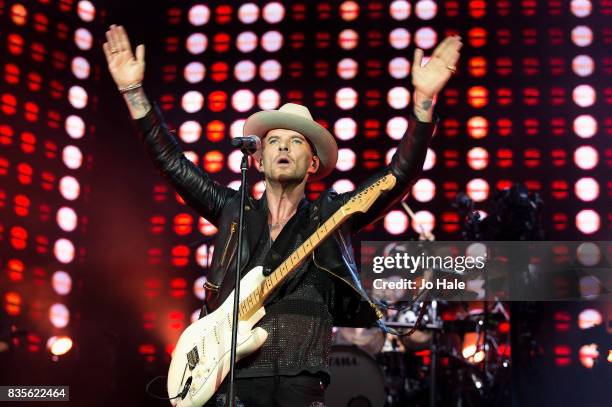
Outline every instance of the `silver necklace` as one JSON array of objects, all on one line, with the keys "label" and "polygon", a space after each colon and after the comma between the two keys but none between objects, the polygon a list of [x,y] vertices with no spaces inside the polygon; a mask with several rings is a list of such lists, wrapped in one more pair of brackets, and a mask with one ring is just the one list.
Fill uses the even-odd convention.
[{"label": "silver necklace", "polygon": [[287,223],[290,218],[291,217],[288,217],[277,223],[268,223],[271,229],[275,229],[280,227]]}]

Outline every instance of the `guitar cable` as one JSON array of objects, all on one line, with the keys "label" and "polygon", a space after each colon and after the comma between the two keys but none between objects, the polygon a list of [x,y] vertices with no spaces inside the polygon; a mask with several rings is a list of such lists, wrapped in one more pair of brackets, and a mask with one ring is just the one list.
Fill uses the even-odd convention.
[{"label": "guitar cable", "polygon": [[186,384],[181,392],[177,396],[171,397],[165,397],[159,396],[155,394],[151,391],[150,390],[151,385],[156,381],[161,378],[167,378],[167,376],[163,376],[159,375],[161,376],[156,376],[156,377],[149,381],[145,388],[145,392],[150,396],[157,399],[162,400],[172,400],[180,397],[182,399],[187,395],[189,387],[186,382]]}]

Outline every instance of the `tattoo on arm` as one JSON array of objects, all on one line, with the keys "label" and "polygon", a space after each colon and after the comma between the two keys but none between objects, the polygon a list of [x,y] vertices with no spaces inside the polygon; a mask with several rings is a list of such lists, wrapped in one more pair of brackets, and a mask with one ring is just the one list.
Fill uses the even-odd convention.
[{"label": "tattoo on arm", "polygon": [[151,109],[151,105],[148,100],[142,88],[138,88],[133,90],[129,91],[124,94],[124,97],[129,109],[133,119],[143,118]]},{"label": "tattoo on arm", "polygon": [[433,108],[434,102],[433,98],[428,97],[424,97],[415,95],[414,113],[418,120],[425,122],[431,122],[433,113]]},{"label": "tattoo on arm", "polygon": [[423,100],[421,107],[425,110],[429,110],[431,107],[433,103],[433,101],[432,99],[428,99],[424,101]]}]

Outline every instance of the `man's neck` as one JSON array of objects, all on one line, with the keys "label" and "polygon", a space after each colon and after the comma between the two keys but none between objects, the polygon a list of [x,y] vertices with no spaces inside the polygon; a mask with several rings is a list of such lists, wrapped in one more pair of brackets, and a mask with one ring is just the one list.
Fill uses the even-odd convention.
[{"label": "man's neck", "polygon": [[305,183],[295,184],[296,183],[285,184],[277,182],[267,182],[265,191],[267,204],[269,212],[269,217],[268,221],[273,224],[282,223],[292,216],[295,212],[300,202],[305,197]]}]

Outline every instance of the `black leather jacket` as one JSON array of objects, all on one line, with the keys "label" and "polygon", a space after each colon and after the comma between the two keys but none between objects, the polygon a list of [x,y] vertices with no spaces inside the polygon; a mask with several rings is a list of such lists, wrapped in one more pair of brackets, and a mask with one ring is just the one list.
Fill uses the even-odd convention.
[{"label": "black leather jacket", "polygon": [[[396,185],[389,191],[384,192],[367,212],[355,214],[315,250],[313,264],[336,277],[336,305],[334,312],[334,324],[338,326],[366,326],[374,324],[381,314],[370,300],[361,283],[351,243],[351,235],[383,216],[406,195],[422,168],[430,140],[434,133],[436,120],[432,123],[419,122],[411,113],[408,127],[389,166],[373,175],[353,191],[339,194],[330,189],[320,194],[319,198],[312,202],[302,199],[297,213],[308,218],[307,227],[313,231],[353,196],[390,172],[396,177]],[[235,269],[240,193],[214,181],[203,171],[186,158],[175,138],[164,123],[161,113],[156,106],[143,118],[135,121],[136,127],[145,147],[155,166],[176,190],[186,203],[218,228],[213,259],[207,275],[207,312],[216,309],[233,289],[222,283],[228,270],[233,274]],[[241,264],[246,266],[268,218],[265,194],[258,200],[253,197],[248,187],[245,211],[245,228]],[[285,259],[273,255],[272,260],[279,264]],[[274,270],[275,265],[270,263],[270,269]]]}]

